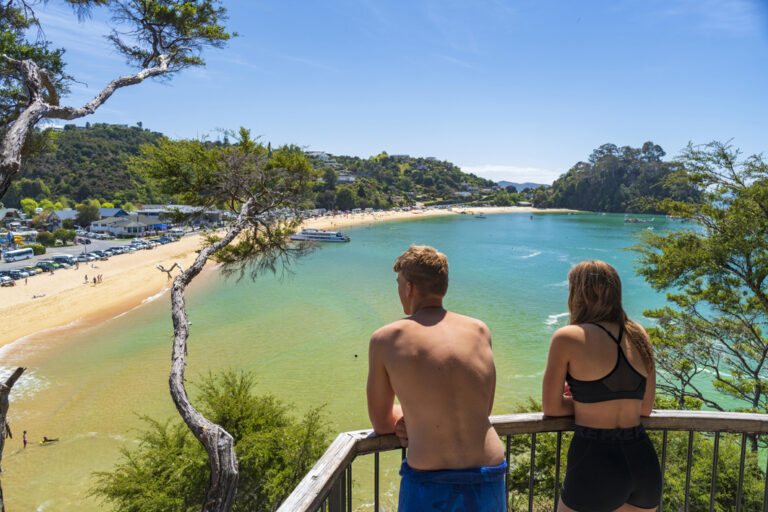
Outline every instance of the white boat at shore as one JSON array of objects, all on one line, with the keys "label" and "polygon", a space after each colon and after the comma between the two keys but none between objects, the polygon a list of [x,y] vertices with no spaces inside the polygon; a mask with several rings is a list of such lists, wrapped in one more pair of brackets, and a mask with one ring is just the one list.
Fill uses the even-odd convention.
[{"label": "white boat at shore", "polygon": [[349,236],[337,231],[320,230],[311,228],[307,228],[302,230],[300,233],[296,233],[290,236],[290,240],[325,242],[349,242],[350,238]]}]

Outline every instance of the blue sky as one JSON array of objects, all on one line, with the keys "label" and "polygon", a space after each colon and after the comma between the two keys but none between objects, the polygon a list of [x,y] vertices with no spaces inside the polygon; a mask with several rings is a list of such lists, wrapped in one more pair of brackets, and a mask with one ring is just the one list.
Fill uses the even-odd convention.
[{"label": "blue sky", "polygon": [[[650,0],[586,1],[423,0],[399,1],[347,0],[224,0],[230,14],[229,27],[240,34],[226,49],[206,51],[207,67],[182,72],[167,83],[145,83],[120,90],[94,114],[77,122],[137,123],[177,139],[217,134],[216,129],[246,127],[274,144],[293,143],[314,150],[365,157],[382,152],[434,156],[490,179],[549,183],[604,142],[638,147],[649,139],[662,146],[671,158],[687,144],[730,139],[747,154],[768,151],[768,0]],[[102,37],[109,32],[107,13],[98,12],[81,24],[61,2],[51,2],[40,12],[48,40],[67,50],[68,72],[78,79],[65,102],[76,105],[85,103],[113,77],[131,71]]]}]

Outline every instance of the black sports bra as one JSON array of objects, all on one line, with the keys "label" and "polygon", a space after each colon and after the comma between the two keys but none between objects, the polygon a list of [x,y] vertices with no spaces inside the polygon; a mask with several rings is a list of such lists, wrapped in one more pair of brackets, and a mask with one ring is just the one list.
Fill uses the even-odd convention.
[{"label": "black sports bra", "polygon": [[607,333],[617,346],[617,358],[615,366],[607,375],[600,379],[589,381],[584,381],[573,378],[570,373],[566,373],[566,381],[569,385],[574,401],[584,403],[593,403],[621,399],[637,399],[642,400],[645,394],[646,384],[646,377],[639,373],[629,362],[623,352],[620,342],[624,332],[623,324],[619,331],[618,338],[614,337],[606,328],[599,324],[592,323]]}]

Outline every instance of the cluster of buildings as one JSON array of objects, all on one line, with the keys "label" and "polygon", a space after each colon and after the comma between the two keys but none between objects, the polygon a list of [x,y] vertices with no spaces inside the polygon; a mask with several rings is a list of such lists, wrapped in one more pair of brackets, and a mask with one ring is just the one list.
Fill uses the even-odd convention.
[{"label": "cluster of buildings", "polygon": [[[205,209],[184,205],[145,205],[141,209],[129,212],[119,208],[98,208],[99,218],[92,221],[87,230],[92,233],[118,237],[138,237],[167,230],[177,224],[176,219],[185,217],[185,224],[196,226],[219,226],[229,218],[230,212],[214,209]],[[20,209],[4,208],[0,210],[0,226],[10,229],[20,229],[29,228],[32,219],[27,217]],[[67,219],[77,220],[78,212],[75,208],[49,212],[37,212],[46,214],[43,220],[44,228],[49,231],[62,227]]]}]

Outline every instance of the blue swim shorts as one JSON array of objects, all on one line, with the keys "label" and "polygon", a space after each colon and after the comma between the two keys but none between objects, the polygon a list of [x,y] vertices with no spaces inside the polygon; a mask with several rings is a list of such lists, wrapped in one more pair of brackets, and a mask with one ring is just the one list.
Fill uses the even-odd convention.
[{"label": "blue swim shorts", "polygon": [[506,461],[497,466],[451,470],[422,471],[413,469],[403,460],[400,472],[401,479],[398,512],[425,512],[429,511],[452,512],[506,512],[507,508],[505,487]]}]

